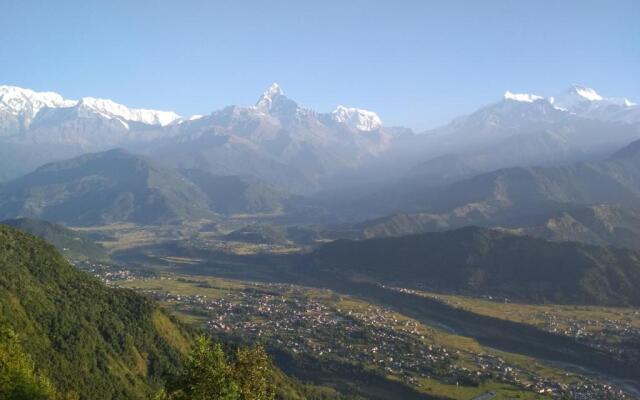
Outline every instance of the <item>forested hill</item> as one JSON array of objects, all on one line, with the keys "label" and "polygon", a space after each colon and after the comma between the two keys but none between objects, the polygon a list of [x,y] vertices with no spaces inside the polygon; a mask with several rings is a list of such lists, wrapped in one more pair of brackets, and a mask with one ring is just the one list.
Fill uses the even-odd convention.
[{"label": "forested hill", "polygon": [[86,236],[81,233],[57,224],[42,220],[22,218],[0,221],[0,224],[7,225],[43,239],[54,246],[64,255],[70,258],[79,259],[105,260],[109,258],[107,251],[104,247],[96,243]]},{"label": "forested hill", "polygon": [[328,273],[336,279],[351,278],[365,279],[379,283],[414,288],[460,291],[480,295],[497,295],[529,301],[540,302],[619,305],[640,305],[640,253],[612,247],[600,247],[571,242],[553,242],[542,239],[510,234],[501,231],[471,227],[451,231],[358,241],[340,240],[323,246],[305,258],[305,264],[320,273]]},{"label": "forested hill", "polygon": [[[214,341],[200,348],[192,330],[168,314],[153,301],[128,289],[109,288],[96,279],[72,267],[53,246],[40,239],[5,225],[0,225],[0,400],[112,400],[137,399],[184,400],[196,398],[222,398],[217,395],[223,388],[232,389],[224,398],[229,400],[272,399],[274,394],[281,400],[344,399],[342,395],[329,388],[305,385],[288,377],[273,366],[261,347],[239,348],[232,354],[225,354],[220,343]],[[217,359],[217,365],[204,365],[201,360]]]},{"label": "forested hill", "polygon": [[191,340],[181,326],[151,301],[131,291],[107,288],[101,282],[71,267],[54,248],[42,240],[0,224],[0,326],[15,333],[22,341],[23,350],[32,358],[39,373],[45,375],[60,393],[77,393],[82,399],[123,399],[144,398],[154,393],[160,387],[162,375],[176,373],[183,357],[189,350]]}]

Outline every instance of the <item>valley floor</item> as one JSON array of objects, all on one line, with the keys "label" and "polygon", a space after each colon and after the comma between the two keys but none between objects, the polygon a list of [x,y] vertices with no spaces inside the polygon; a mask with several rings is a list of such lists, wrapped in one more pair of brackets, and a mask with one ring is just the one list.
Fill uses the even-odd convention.
[{"label": "valley floor", "polygon": [[[324,282],[322,277],[300,277],[291,274],[277,261],[281,254],[298,251],[295,246],[257,245],[223,240],[217,235],[189,236],[190,229],[165,228],[150,232],[133,225],[90,232],[104,234],[105,241],[114,252],[116,263],[85,261],[75,263],[109,284],[133,289],[153,297],[186,322],[208,330],[227,341],[241,343],[260,342],[266,345],[279,368],[303,382],[331,387],[346,395],[377,399],[513,399],[567,398],[584,399],[627,399],[640,397],[640,379],[636,372],[618,373],[619,365],[636,365],[640,360],[640,310],[628,308],[580,307],[557,305],[533,305],[505,303],[504,299],[480,298],[380,286],[369,282],[336,284]],[[182,240],[165,241],[171,234]]]}]

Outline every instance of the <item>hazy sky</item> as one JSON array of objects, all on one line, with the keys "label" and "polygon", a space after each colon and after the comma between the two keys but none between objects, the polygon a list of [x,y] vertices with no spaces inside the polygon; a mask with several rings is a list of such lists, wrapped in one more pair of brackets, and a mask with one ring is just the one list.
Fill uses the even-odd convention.
[{"label": "hazy sky", "polygon": [[386,1],[380,0],[358,1],[206,1],[64,0],[54,1],[0,0],[0,84],[11,84],[39,90],[54,90],[71,99],[85,96],[106,97],[130,106],[174,110],[181,114],[205,114],[229,104],[252,104],[268,85],[277,81],[291,98],[320,111],[329,111],[339,104],[371,109],[379,113],[387,125],[404,125],[419,129],[437,125],[486,103],[499,99],[506,89],[551,95],[574,82],[593,87],[606,96],[625,96],[640,102],[640,1],[550,1],[478,1]]}]

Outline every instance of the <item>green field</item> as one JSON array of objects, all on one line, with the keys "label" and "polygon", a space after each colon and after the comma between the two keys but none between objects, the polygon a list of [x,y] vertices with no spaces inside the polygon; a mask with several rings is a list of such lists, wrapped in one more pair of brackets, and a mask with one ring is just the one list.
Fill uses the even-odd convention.
[{"label": "green field", "polygon": [[[254,300],[247,297],[246,293],[256,291],[289,301],[322,306],[325,313],[334,313],[361,321],[372,330],[383,325],[392,332],[411,335],[425,348],[432,346],[444,349],[451,357],[452,369],[470,371],[471,375],[484,372],[478,366],[479,356],[502,360],[502,365],[517,371],[514,375],[519,383],[508,382],[493,371],[475,384],[464,383],[460,384],[444,377],[426,376],[413,372],[386,371],[369,362],[355,363],[363,370],[370,370],[386,381],[410,387],[412,391],[451,399],[470,399],[489,391],[496,392],[496,399],[532,399],[543,398],[550,394],[540,394],[534,386],[525,390],[524,386],[537,380],[555,382],[561,386],[584,381],[582,377],[542,362],[534,358],[484,347],[473,338],[453,334],[437,327],[428,325],[408,316],[354,297],[339,294],[330,290],[291,285],[281,285],[241,281],[212,277],[177,274],[165,274],[158,278],[123,282],[121,285],[158,296],[163,304],[187,323],[203,326],[215,315],[196,304],[190,303],[189,296],[198,296],[216,304],[246,305]],[[258,338],[236,331],[218,332],[238,340],[262,340],[271,347],[278,347],[277,340],[284,341],[280,332],[270,332],[266,328]],[[326,343],[328,337],[319,329],[308,331],[306,339],[312,348],[322,349],[326,346],[341,347],[334,343]],[[315,359],[319,362],[341,364],[350,362],[347,356],[333,354],[329,356],[319,353],[309,354],[310,359],[305,362]],[[246,324],[264,324],[272,318],[247,311],[247,314],[236,320]],[[354,339],[348,346],[352,352],[366,352],[367,342]],[[335,341],[347,340],[334,332],[329,332]],[[322,384],[330,380],[330,376],[311,383]],[[278,351],[287,351],[287,347],[282,344]],[[273,314],[272,317],[285,318],[282,314]],[[180,300],[176,300],[176,296],[186,296]],[[295,367],[303,367],[299,360]]]}]

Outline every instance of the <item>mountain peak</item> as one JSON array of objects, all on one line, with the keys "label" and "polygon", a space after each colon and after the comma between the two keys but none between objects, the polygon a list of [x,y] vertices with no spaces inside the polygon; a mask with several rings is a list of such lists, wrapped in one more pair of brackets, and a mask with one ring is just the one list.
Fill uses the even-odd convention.
[{"label": "mountain peak", "polygon": [[268,89],[264,91],[259,100],[257,101],[256,106],[259,109],[266,111],[270,109],[275,99],[279,97],[285,97],[284,92],[280,86],[276,83],[273,83]]},{"label": "mountain peak", "polygon": [[520,102],[532,103],[539,100],[545,99],[541,96],[532,94],[520,93],[514,93],[510,91],[506,91],[504,95],[504,100]]},{"label": "mountain peak", "polygon": [[179,115],[173,112],[144,109],[132,109],[108,99],[104,99],[89,97],[83,97],[79,103],[79,106],[84,107],[93,111],[108,119],[116,118],[127,121],[139,122],[144,124],[166,126],[181,119]]},{"label": "mountain peak", "polygon": [[274,82],[263,94],[263,95],[268,96],[284,95],[284,91],[282,89],[279,85],[279,84]]},{"label": "mountain peak", "polygon": [[604,98],[598,94],[594,89],[579,85],[573,84],[566,92],[572,95],[578,96],[583,99],[589,101],[600,101]]},{"label": "mountain peak", "polygon": [[339,105],[331,114],[333,120],[337,122],[347,124],[350,128],[362,131],[370,131],[378,129],[382,126],[382,122],[379,116],[375,112]]},{"label": "mountain peak", "polygon": [[636,107],[636,104],[626,98],[618,97],[604,97],[597,93],[594,89],[579,85],[572,85],[552,101],[555,107],[564,110],[577,114],[595,117],[600,119],[613,118],[620,118],[622,112],[629,108]]},{"label": "mountain peak", "polygon": [[31,114],[30,117],[34,117],[42,108],[47,107],[53,108],[62,107],[70,107],[78,103],[73,100],[67,100],[57,93],[53,92],[37,92],[30,89],[21,88],[16,86],[0,85],[0,110],[5,110],[14,115],[20,115],[26,112]]}]

